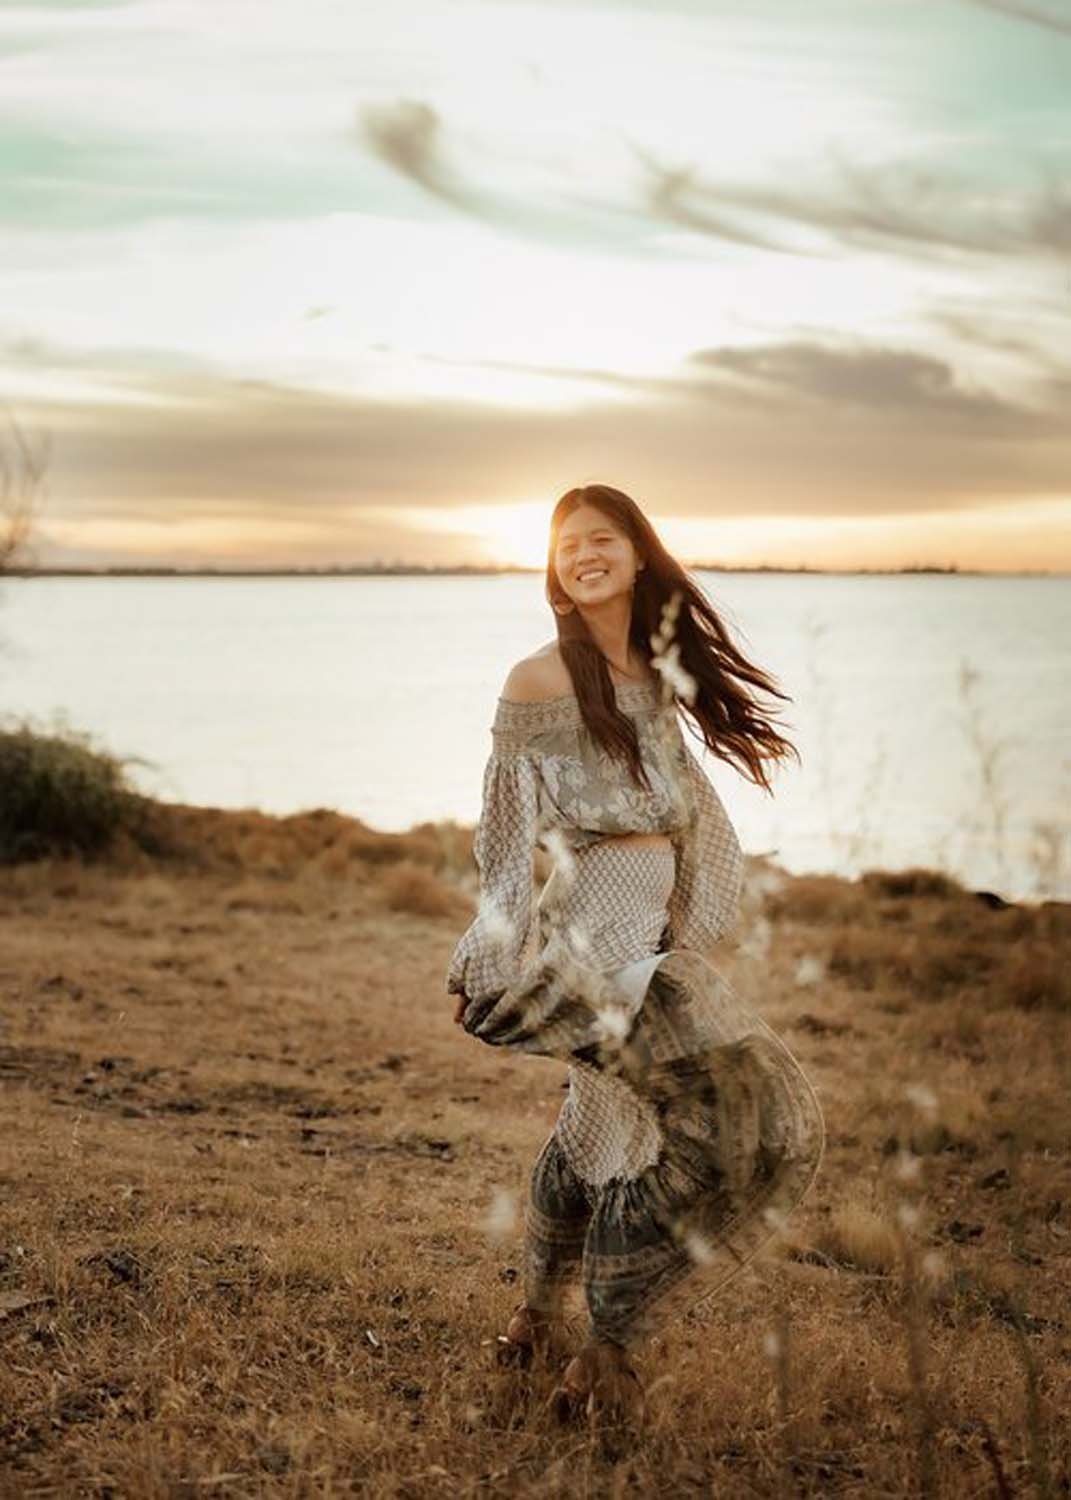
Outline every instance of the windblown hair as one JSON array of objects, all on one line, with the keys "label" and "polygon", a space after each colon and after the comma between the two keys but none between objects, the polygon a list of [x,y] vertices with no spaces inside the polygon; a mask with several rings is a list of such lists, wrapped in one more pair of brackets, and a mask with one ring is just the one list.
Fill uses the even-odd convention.
[{"label": "windblown hair", "polygon": [[663,610],[675,593],[680,595],[674,638],[679,647],[679,664],[697,685],[693,702],[678,697],[678,703],[694,721],[711,753],[738,768],[752,783],[773,791],[763,762],[799,756],[795,746],[778,732],[770,711],[759,704],[750,689],[790,703],[773,678],[746,659],[732,640],[717,612],[693,577],[669,554],[635,501],[622,491],[598,483],[568,490],[556,503],[551,519],[545,594],[550,605],[573,605],[567,613],[554,612],[561,656],[570,675],[582,717],[593,737],[610,754],[629,763],[634,779],[647,783],[633,722],[617,708],[610,671],[581,614],[561,588],[554,563],[559,531],[566,518],[583,503],[598,509],[630,538],[645,567],[637,574],[630,627],[630,644],[649,665],[656,653],[652,640],[662,627]]}]

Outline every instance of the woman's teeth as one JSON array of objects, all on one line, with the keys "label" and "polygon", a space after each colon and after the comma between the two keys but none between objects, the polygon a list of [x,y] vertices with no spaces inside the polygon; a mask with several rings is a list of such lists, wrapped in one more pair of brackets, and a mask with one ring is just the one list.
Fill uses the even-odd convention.
[{"label": "woman's teeth", "polygon": [[607,570],[594,570],[579,575],[578,580],[582,582],[586,581],[590,581],[596,578],[604,576]]}]

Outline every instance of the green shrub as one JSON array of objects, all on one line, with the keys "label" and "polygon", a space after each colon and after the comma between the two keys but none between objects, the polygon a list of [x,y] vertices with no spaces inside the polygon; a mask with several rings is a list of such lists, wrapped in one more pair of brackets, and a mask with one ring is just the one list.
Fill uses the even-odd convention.
[{"label": "green shrub", "polygon": [[61,735],[43,735],[24,726],[11,730],[0,730],[0,863],[9,864],[53,855],[90,854],[106,849],[122,827],[134,832],[143,800],[127,784],[123,760],[91,747],[87,736],[70,730]]}]

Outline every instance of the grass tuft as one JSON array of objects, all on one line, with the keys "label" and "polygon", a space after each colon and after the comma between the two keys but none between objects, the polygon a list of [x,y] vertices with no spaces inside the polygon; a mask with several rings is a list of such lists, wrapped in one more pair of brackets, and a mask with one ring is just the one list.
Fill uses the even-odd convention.
[{"label": "grass tuft", "polygon": [[386,904],[391,910],[432,917],[447,917],[453,912],[459,912],[460,904],[456,893],[433,873],[410,859],[394,865],[384,876],[380,886]]}]

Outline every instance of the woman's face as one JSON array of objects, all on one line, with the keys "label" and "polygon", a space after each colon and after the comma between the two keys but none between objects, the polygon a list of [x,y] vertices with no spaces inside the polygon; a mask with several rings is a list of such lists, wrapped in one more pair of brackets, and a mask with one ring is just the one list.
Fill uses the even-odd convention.
[{"label": "woman's face", "polygon": [[630,593],[635,579],[639,558],[631,540],[623,530],[605,514],[591,505],[583,504],[570,513],[559,529],[554,554],[554,567],[561,588],[578,607],[601,604],[618,595]]}]

